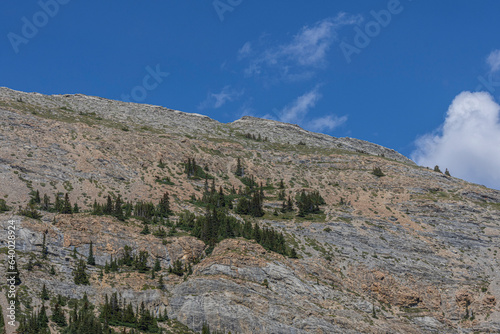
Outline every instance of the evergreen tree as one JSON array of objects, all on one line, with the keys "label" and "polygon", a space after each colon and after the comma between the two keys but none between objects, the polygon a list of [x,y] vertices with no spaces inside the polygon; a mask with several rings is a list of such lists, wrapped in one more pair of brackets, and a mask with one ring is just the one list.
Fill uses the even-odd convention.
[{"label": "evergreen tree", "polygon": [[262,205],[262,198],[259,192],[255,192],[250,203],[249,212],[250,215],[254,217],[261,217],[265,214],[264,213]]},{"label": "evergreen tree", "polygon": [[158,289],[163,290],[165,289],[163,278],[163,276],[161,275],[159,276],[158,285]]},{"label": "evergreen tree", "polygon": [[154,266],[154,270],[158,272],[161,271],[161,266],[159,258],[156,258]]},{"label": "evergreen tree", "polygon": [[42,259],[47,259],[48,255],[48,249],[46,245],[46,232],[44,232],[43,235],[42,247],[41,254]]},{"label": "evergreen tree", "polygon": [[50,200],[47,194],[44,194],[43,199],[42,206],[41,204],[41,209],[45,211],[49,211],[51,205]]},{"label": "evergreen tree", "polygon": [[64,203],[63,201],[61,212],[60,210],[60,213],[65,214],[72,214],[72,207],[69,199],[69,195],[67,192],[65,195]]},{"label": "evergreen tree", "polygon": [[158,207],[159,215],[162,217],[168,217],[172,212],[170,206],[169,192],[165,192],[162,198],[159,203]]},{"label": "evergreen tree", "polygon": [[43,300],[49,300],[50,298],[49,294],[46,288],[46,286],[44,283],[43,286],[40,297]]},{"label": "evergreen tree", "polygon": [[11,210],[10,209],[7,205],[5,200],[4,199],[0,199],[0,213],[7,211]]},{"label": "evergreen tree", "polygon": [[122,221],[126,220],[125,219],[123,211],[123,202],[121,198],[121,194],[116,197],[115,203],[113,209],[113,216]]},{"label": "evergreen tree", "polygon": [[51,320],[60,327],[64,327],[67,326],[67,323],[65,315],[64,310],[62,309],[60,304],[56,302],[53,307],[52,312]]},{"label": "evergreen tree", "polygon": [[87,260],[87,264],[91,265],[95,265],[95,259],[93,253],[93,245],[92,240],[90,243],[89,252]]},{"label": "evergreen tree", "polygon": [[42,304],[40,312],[38,318],[39,328],[48,328],[48,324],[49,320],[47,315],[46,312],[46,308],[44,304]]},{"label": "evergreen tree", "polygon": [[3,312],[1,304],[0,306],[0,332],[1,334],[5,334],[6,333],[4,317],[3,318],[4,313]]},{"label": "evergreen tree", "polygon": [[150,234],[150,232],[148,224],[145,221],[143,228],[140,233],[144,235],[146,235]]},{"label": "evergreen tree", "polygon": [[237,166],[235,174],[237,176],[242,177],[244,174],[243,168],[241,163],[241,159],[239,158],[237,158]]},{"label": "evergreen tree", "polygon": [[202,332],[200,333],[205,334],[210,334],[210,328],[208,324],[206,323],[204,323],[202,327]]},{"label": "evergreen tree", "polygon": [[54,266],[52,265],[49,271],[50,276],[51,275],[55,275],[56,273]]},{"label": "evergreen tree", "polygon": [[38,190],[34,191],[33,190],[30,194],[30,199],[29,204],[34,205],[40,204],[41,202],[40,194]]},{"label": "evergreen tree", "polygon": [[74,206],[73,207],[73,213],[79,213],[79,209],[80,210],[77,203],[75,202]]},{"label": "evergreen tree", "polygon": [[56,194],[55,196],[55,200],[54,209],[55,211],[60,213],[63,209],[63,203],[60,198],[59,194]]},{"label": "evergreen tree", "polygon": [[89,276],[86,271],[86,264],[84,260],[80,259],[77,264],[77,266],[73,274],[74,276],[74,280],[75,284],[80,285],[90,285]]},{"label": "evergreen tree", "polygon": [[27,204],[25,208],[20,208],[19,213],[21,215],[34,219],[40,219],[42,216],[38,210],[37,211],[33,204]]},{"label": "evergreen tree", "polygon": [[135,269],[139,271],[141,273],[145,273],[148,271],[147,262],[149,255],[147,251],[140,251],[138,255],[137,255],[135,259],[134,264]]},{"label": "evergreen tree", "polygon": [[434,171],[437,172],[442,173],[438,165],[437,164],[434,168]]},{"label": "evergreen tree", "polygon": [[184,271],[182,263],[179,259],[175,261],[174,260],[173,267],[169,267],[169,273],[172,273],[176,275],[181,276],[184,274]]},{"label": "evergreen tree", "polygon": [[445,174],[447,176],[451,176],[451,175],[448,169],[446,169]]},{"label": "evergreen tree", "polygon": [[109,194],[107,197],[107,201],[106,205],[104,209],[104,214],[111,215],[113,214],[114,210],[114,208],[111,196]]},{"label": "evergreen tree", "polygon": [[372,170],[372,174],[378,177],[382,177],[386,175],[382,172],[382,171],[380,167],[374,167],[373,172]]}]

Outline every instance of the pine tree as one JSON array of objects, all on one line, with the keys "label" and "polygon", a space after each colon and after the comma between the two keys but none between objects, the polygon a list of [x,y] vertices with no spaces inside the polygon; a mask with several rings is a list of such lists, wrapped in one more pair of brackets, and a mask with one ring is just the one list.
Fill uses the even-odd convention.
[{"label": "pine tree", "polygon": [[44,231],[43,235],[42,248],[41,252],[42,254],[42,259],[47,259],[48,255],[48,249],[46,245],[46,234]]},{"label": "pine tree", "polygon": [[242,177],[244,173],[240,158],[237,158],[237,166],[235,174],[237,176]]},{"label": "pine tree", "polygon": [[113,210],[113,216],[122,221],[126,220],[125,219],[123,211],[123,202],[121,198],[121,195],[118,195],[115,201],[115,204]]},{"label": "pine tree", "polygon": [[79,208],[77,203],[75,202],[74,206],[73,207],[73,213],[79,213]]},{"label": "pine tree", "polygon": [[210,334],[210,328],[208,324],[206,323],[204,323],[202,327],[202,331],[201,334]]},{"label": "pine tree", "polygon": [[49,271],[50,276],[51,275],[55,275],[56,273],[54,266],[52,265]]},{"label": "pine tree", "polygon": [[4,313],[3,312],[1,304],[0,306],[0,332],[1,334],[5,334],[6,333],[4,317],[3,318]]},{"label": "pine tree", "polygon": [[72,207],[69,199],[69,195],[67,192],[65,195],[64,203],[63,201],[61,212],[60,210],[60,213],[65,214],[72,214]]},{"label": "pine tree", "polygon": [[167,192],[165,192],[162,198],[159,203],[158,208],[159,206],[159,213],[161,217],[168,217],[172,212],[170,208],[170,204],[169,193]]},{"label": "pine tree", "polygon": [[63,208],[63,202],[61,200],[58,193],[55,195],[55,199],[54,210],[57,212],[61,212]]},{"label": "pine tree", "polygon": [[149,227],[147,223],[144,223],[144,226],[140,233],[144,235],[146,235],[150,234],[150,232]]},{"label": "pine tree", "polygon": [[40,312],[38,316],[38,320],[39,328],[47,328],[49,320],[46,313],[46,309],[44,304],[43,303]]},{"label": "pine tree", "polygon": [[112,200],[110,195],[108,195],[107,198],[107,202],[104,210],[104,214],[110,215],[113,214],[114,208]]},{"label": "pine tree", "polygon": [[74,277],[74,280],[75,284],[80,285],[90,285],[89,276],[86,272],[86,264],[84,260],[80,259],[77,264],[77,266],[73,273]]},{"label": "pine tree", "polygon": [[87,264],[91,265],[95,265],[95,259],[93,253],[93,245],[92,240],[90,243],[89,252],[87,260]]},{"label": "pine tree", "polygon": [[44,283],[43,286],[40,297],[43,300],[49,300],[50,298],[49,294],[46,288],[46,286]]},{"label": "pine tree", "polygon": [[445,174],[447,176],[451,176],[451,175],[448,169],[446,169]]},{"label": "pine tree", "polygon": [[148,271],[147,262],[149,255],[147,251],[140,251],[138,255],[137,255],[135,259],[134,264],[135,269],[139,271],[141,273],[145,273]]},{"label": "pine tree", "polygon": [[45,211],[49,211],[50,209],[50,204],[51,206],[50,200],[47,194],[44,194],[43,199],[42,206],[41,204],[41,209]]},{"label": "pine tree", "polygon": [[51,320],[60,327],[64,327],[67,326],[67,322],[66,319],[65,314],[59,303],[55,303],[52,312]]},{"label": "pine tree", "polygon": [[437,172],[442,173],[438,165],[437,164],[434,168],[434,171]]},{"label": "pine tree", "polygon": [[156,258],[154,266],[154,270],[158,272],[161,271],[161,266],[159,258]]}]

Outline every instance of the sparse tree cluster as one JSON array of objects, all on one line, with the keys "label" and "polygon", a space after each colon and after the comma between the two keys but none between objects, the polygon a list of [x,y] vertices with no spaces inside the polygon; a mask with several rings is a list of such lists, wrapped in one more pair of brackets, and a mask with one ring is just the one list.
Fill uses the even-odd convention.
[{"label": "sparse tree cluster", "polygon": [[146,273],[149,269],[147,265],[147,262],[149,258],[149,253],[146,251],[140,251],[135,254],[130,246],[126,245],[125,244],[122,254],[120,258],[114,258],[114,260],[112,256],[110,262],[106,261],[104,268],[105,273],[116,272],[120,271],[120,268],[127,267],[136,270],[141,273]]},{"label": "sparse tree cluster", "polygon": [[184,171],[188,178],[195,179],[211,179],[214,177],[209,174],[208,173],[208,167],[206,164],[204,168],[203,168],[197,164],[194,158],[188,158],[187,162],[185,163],[185,167]]},{"label": "sparse tree cluster", "polygon": [[30,200],[26,207],[19,210],[19,214],[35,219],[39,219],[43,215],[37,210],[41,210],[51,212],[57,212],[63,214],[70,214],[79,212],[79,208],[76,202],[74,206],[72,206],[67,192],[62,200],[62,193],[59,193],[54,196],[54,203],[51,203],[49,196],[45,193],[42,199],[38,190],[30,192]]},{"label": "sparse tree cluster", "polygon": [[268,139],[267,137],[263,138],[262,139],[260,132],[257,136],[254,134],[250,133],[246,133],[244,136],[245,138],[261,142],[262,141],[267,141]]},{"label": "sparse tree cluster", "polygon": [[298,210],[298,215],[303,217],[310,213],[319,213],[320,211],[319,206],[325,204],[324,200],[318,191],[308,192],[303,191],[297,195],[296,199],[296,203]]},{"label": "sparse tree cluster", "polygon": [[140,308],[134,309],[131,302],[127,304],[125,300],[121,300],[117,294],[118,293],[113,293],[111,296],[105,295],[105,302],[100,307],[100,313],[99,318],[101,322],[113,326],[123,326],[133,328],[137,328],[139,331],[149,333],[159,333],[158,321],[163,321],[169,319],[166,314],[162,315],[158,318],[154,317],[150,310],[147,309],[142,301]]}]

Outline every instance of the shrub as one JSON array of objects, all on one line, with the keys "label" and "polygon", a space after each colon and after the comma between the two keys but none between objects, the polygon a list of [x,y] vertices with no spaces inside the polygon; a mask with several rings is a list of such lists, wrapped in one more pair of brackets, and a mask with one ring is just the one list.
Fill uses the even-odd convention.
[{"label": "shrub", "polygon": [[372,170],[372,174],[378,177],[382,177],[386,175],[382,172],[382,171],[380,167],[374,167],[373,172]]}]

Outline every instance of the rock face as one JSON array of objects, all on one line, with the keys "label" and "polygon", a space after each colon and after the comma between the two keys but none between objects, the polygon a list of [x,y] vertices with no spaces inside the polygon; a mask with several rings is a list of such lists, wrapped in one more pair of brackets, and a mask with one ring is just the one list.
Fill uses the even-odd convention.
[{"label": "rock face", "polygon": [[296,145],[300,143],[312,147],[336,149],[385,157],[410,164],[414,164],[411,160],[393,150],[361,140],[350,138],[335,138],[327,135],[311,132],[303,129],[296,125],[270,120],[256,118],[248,116],[247,116],[228,124],[230,128],[238,130],[243,133],[251,133],[274,142]]},{"label": "rock face", "polygon": [[239,130],[241,134],[252,133],[256,135],[260,134],[275,143],[284,143],[297,144],[301,142],[314,147],[337,149],[374,155],[382,155],[395,160],[415,164],[410,160],[393,150],[364,141],[350,138],[335,138],[327,135],[314,133],[305,130],[296,125],[246,116],[241,119],[226,125],[199,114],[192,114],[156,106],[107,100],[102,98],[77,94],[73,95],[58,95],[46,96],[36,93],[27,93],[14,91],[6,88],[0,88],[0,99],[7,101],[21,101],[54,116],[61,111],[72,113],[78,112],[74,119],[95,118],[100,118],[108,120],[127,126],[131,124],[154,129],[167,133],[180,133],[195,136],[201,134],[215,134],[232,135],[232,131]]},{"label": "rock face", "polygon": [[[59,293],[70,298],[81,298],[86,292],[92,302],[102,304],[104,294],[118,293],[136,306],[143,302],[157,314],[164,312],[198,332],[206,322],[214,330],[237,333],[500,333],[500,268],[499,264],[500,210],[500,192],[420,167],[396,152],[367,142],[312,133],[293,125],[247,117],[229,124],[222,124],[205,117],[153,106],[126,103],[79,95],[46,96],[34,93],[24,93],[2,88],[0,94],[0,196],[13,210],[0,214],[0,248],[6,252],[7,222],[11,217],[17,222],[16,241],[21,269],[31,260],[36,263],[32,271],[22,270],[23,290],[37,306],[43,284],[54,294]],[[44,212],[41,221],[16,215],[18,207],[27,204],[32,189],[48,195],[53,203],[55,193],[65,193],[85,211],[91,207],[94,200],[104,203],[107,196],[121,195],[124,201],[157,201],[168,190],[175,213],[187,210],[202,215],[204,211],[189,201],[192,194],[199,198],[204,189],[204,181],[188,179],[183,173],[183,163],[189,156],[207,168],[217,184],[227,190],[245,185],[234,175],[237,158],[241,159],[246,173],[266,185],[265,216],[251,222],[281,231],[300,256],[292,259],[266,250],[252,240],[228,239],[219,242],[208,256],[203,242],[183,232],[163,238],[141,234],[142,224],[133,218],[125,223],[107,216],[93,216],[88,213],[65,215]],[[274,208],[281,208],[276,185],[284,181],[286,194],[294,195],[303,190],[318,190],[325,200],[322,214],[304,218],[273,214]],[[130,271],[100,275],[101,267],[124,252],[125,245],[137,252],[147,249],[149,268],[159,259],[161,268],[154,280],[151,275]],[[72,275],[78,258],[86,258],[92,240],[97,266],[90,266],[91,286],[74,285]],[[177,260],[194,265],[192,274],[181,277],[168,273],[168,268]],[[49,258],[40,260],[44,234]],[[372,174],[373,167],[380,167],[386,176],[378,177]],[[245,138],[247,133],[266,139],[261,141]],[[158,289],[158,275],[164,279],[164,289]],[[251,218],[234,215],[241,220]],[[53,265],[56,275],[49,273]]]}]

